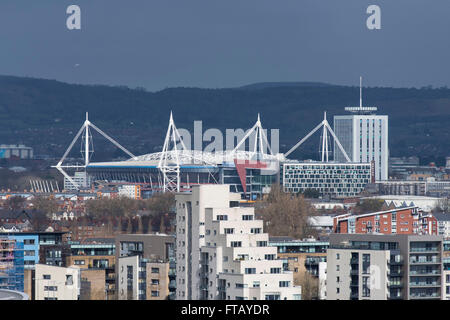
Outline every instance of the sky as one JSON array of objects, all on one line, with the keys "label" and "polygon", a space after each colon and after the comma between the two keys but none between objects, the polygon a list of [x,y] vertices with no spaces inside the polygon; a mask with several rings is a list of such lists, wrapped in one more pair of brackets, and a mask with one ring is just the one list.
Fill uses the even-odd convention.
[{"label": "sky", "polygon": [[[450,86],[450,0],[188,0],[0,0],[0,74],[51,79],[72,83],[89,84],[124,85],[131,87],[143,87],[151,91],[178,86],[213,88],[234,87],[259,82],[294,81],[310,81],[359,86],[359,76],[363,76],[365,86],[421,87],[431,85],[437,87]],[[66,26],[67,7],[73,4],[81,8],[81,30],[68,30]],[[378,5],[381,10],[381,30],[369,30],[365,24],[369,14],[365,13],[369,5]]]}]

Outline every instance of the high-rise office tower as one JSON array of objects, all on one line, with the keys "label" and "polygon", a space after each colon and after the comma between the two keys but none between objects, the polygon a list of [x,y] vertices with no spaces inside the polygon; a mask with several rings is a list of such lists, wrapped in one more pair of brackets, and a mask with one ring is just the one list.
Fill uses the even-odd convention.
[{"label": "high-rise office tower", "polygon": [[[362,104],[362,87],[360,86],[360,107],[348,107],[344,109],[352,114],[346,115],[340,115],[334,116],[334,131],[346,152],[352,161],[362,163],[373,162],[375,170],[375,180],[388,180],[388,159],[389,155],[388,146],[388,115],[376,115],[377,107],[364,107]],[[335,161],[344,162],[345,158],[342,152],[335,145],[334,152],[334,157]]]}]

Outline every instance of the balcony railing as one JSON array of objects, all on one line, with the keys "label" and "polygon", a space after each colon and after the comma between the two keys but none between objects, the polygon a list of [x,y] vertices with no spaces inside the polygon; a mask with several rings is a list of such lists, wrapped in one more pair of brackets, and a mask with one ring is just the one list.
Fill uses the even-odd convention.
[{"label": "balcony railing", "polygon": [[408,273],[411,275],[427,276],[430,275],[439,275],[441,274],[440,270],[429,270],[431,271],[423,270],[412,270]]},{"label": "balcony railing", "polygon": [[410,252],[438,252],[441,250],[437,247],[428,247],[424,248],[420,247],[411,247],[410,250]]},{"label": "balcony railing", "polygon": [[441,259],[437,258],[433,259],[422,259],[410,258],[410,263],[413,264],[439,264],[441,263]]},{"label": "balcony railing", "polygon": [[440,286],[440,283],[436,282],[429,283],[423,282],[410,282],[409,286],[412,287],[433,287]]},{"label": "balcony railing", "polygon": [[388,276],[393,277],[399,277],[403,276],[403,271],[401,270],[389,270],[388,272]]},{"label": "balcony railing", "polygon": [[440,294],[436,293],[429,294],[425,293],[419,293],[415,294],[410,294],[410,298],[417,299],[433,299],[440,298]]}]

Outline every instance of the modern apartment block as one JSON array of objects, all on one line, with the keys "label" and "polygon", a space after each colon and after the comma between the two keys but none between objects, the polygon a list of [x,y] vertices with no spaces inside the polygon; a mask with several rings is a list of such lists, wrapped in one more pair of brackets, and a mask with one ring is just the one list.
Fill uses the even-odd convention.
[{"label": "modern apartment block", "polygon": [[349,197],[355,196],[362,192],[367,184],[372,182],[372,168],[371,163],[356,163],[312,162],[289,162],[283,164],[283,178],[282,183],[284,191],[295,193],[302,192],[308,189],[313,189],[319,191],[321,195],[328,195],[334,198]]},{"label": "modern apartment block", "polygon": [[[444,300],[450,300],[450,258],[446,257],[444,257],[443,260],[443,275],[445,288],[444,295]],[[445,249],[445,244],[444,246],[444,251]],[[444,254],[445,256],[445,251]]]},{"label": "modern apartment block", "polygon": [[19,242],[14,239],[9,238],[4,236],[0,236],[0,289],[20,291],[24,292],[24,251],[23,242]]},{"label": "modern apartment block", "polygon": [[357,215],[346,214],[333,217],[333,232],[337,233],[362,234],[380,233],[383,234],[419,234],[438,235],[437,219],[431,214],[422,212],[417,206],[411,206],[409,207],[399,208],[383,211]]},{"label": "modern apartment block", "polygon": [[174,236],[163,234],[124,234],[116,237],[116,275],[117,279],[116,283],[117,299],[122,300],[163,300],[173,298],[175,287],[175,261],[174,244],[175,240]]},{"label": "modern apartment block", "polygon": [[133,199],[141,199],[141,185],[137,184],[124,184],[118,187],[118,195],[120,196],[124,196]]},{"label": "modern apartment block", "polygon": [[444,237],[444,239],[449,239],[450,237],[450,214],[446,213],[435,213],[432,215],[436,218],[438,227],[438,234]]},{"label": "modern apartment block", "polygon": [[[345,109],[355,113],[351,115],[338,115],[334,116],[334,131],[351,161],[362,163],[374,162],[375,168],[375,180],[388,180],[388,161],[389,157],[388,144],[388,115],[377,115],[373,114],[376,108],[364,107],[346,108]],[[345,162],[344,154],[340,151],[335,142],[334,151],[334,161]]]},{"label": "modern apartment block", "polygon": [[110,300],[115,299],[115,239],[103,238],[105,239],[94,239],[81,243],[77,242],[71,243],[71,255],[66,258],[66,265],[69,266],[75,265],[81,268],[81,276],[82,280],[81,287],[82,291],[81,295],[81,299]]},{"label": "modern apartment block", "polygon": [[177,251],[177,300],[288,300],[301,299],[301,288],[293,285],[293,273],[283,271],[283,261],[277,258],[277,248],[268,246],[268,234],[263,233],[263,221],[254,219],[254,208],[248,207],[237,207],[240,199],[240,194],[229,193],[229,185],[198,185],[192,187],[192,193],[176,194],[177,220],[177,239],[176,243]]},{"label": "modern apartment block", "polygon": [[327,254],[327,284],[326,291],[328,300],[383,300],[390,299],[423,300],[427,299],[436,300],[444,298],[443,253],[443,242],[442,237],[433,235],[390,235],[332,234],[330,238],[330,247]]},{"label": "modern apartment block", "polygon": [[39,264],[35,265],[35,300],[80,300],[81,274],[79,267],[67,267],[69,268]]}]

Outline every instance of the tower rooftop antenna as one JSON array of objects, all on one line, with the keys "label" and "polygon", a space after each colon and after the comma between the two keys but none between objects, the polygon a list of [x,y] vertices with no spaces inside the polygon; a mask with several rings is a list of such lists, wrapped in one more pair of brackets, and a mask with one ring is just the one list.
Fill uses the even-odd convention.
[{"label": "tower rooftop antenna", "polygon": [[371,107],[363,106],[362,97],[362,76],[360,76],[360,103],[358,107],[345,107],[345,111],[346,111],[359,114],[368,114],[373,113],[377,111],[377,107]]}]

